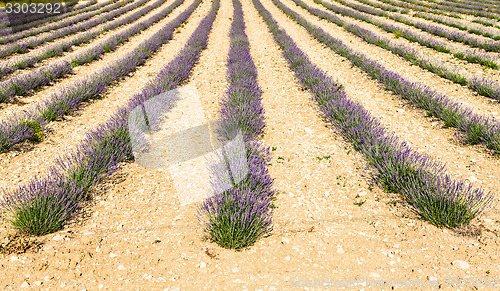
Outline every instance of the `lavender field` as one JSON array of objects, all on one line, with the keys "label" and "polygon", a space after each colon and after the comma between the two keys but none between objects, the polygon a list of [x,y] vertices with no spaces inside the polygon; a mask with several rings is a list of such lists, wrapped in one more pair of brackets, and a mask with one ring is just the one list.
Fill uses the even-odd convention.
[{"label": "lavender field", "polygon": [[500,172],[500,3],[489,0],[96,0],[71,3],[71,11],[58,15],[12,16],[7,6],[0,9],[0,262],[3,268],[0,286],[4,289],[106,289],[183,290],[245,288],[267,290],[342,288],[346,289],[449,288],[465,290],[500,286],[500,214],[497,210]]}]

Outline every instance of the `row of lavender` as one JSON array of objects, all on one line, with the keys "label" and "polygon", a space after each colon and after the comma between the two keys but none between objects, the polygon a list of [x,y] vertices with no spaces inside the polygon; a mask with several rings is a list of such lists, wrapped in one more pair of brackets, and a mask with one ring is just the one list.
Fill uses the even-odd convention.
[{"label": "row of lavender", "polygon": [[352,7],[357,10],[362,9],[367,13],[373,14],[377,11],[375,15],[381,15],[381,13],[386,17],[393,20],[419,29],[434,35],[438,36],[457,42],[463,43],[470,46],[483,49],[490,52],[500,52],[500,42],[492,39],[489,39],[470,34],[466,32],[458,31],[438,25],[431,24],[400,14],[389,14],[382,11],[367,7],[359,4],[355,4],[348,1],[336,0],[334,1],[342,1],[342,4]]},{"label": "row of lavender", "polygon": [[[0,102],[13,102],[15,96],[27,95],[31,91],[50,84],[54,81],[67,75],[72,72],[73,67],[88,63],[98,59],[104,54],[115,50],[117,46],[127,41],[131,37],[139,33],[165,17],[175,8],[181,4],[183,0],[176,0],[175,2],[154,15],[140,22],[134,24],[134,25],[95,44],[87,47],[79,53],[70,55],[66,58],[50,63],[37,69],[20,74],[0,83]],[[116,22],[110,22],[109,25],[118,25],[122,22],[132,22],[143,15],[143,11],[138,11],[130,15],[125,18],[116,20]],[[158,0],[150,6],[143,8],[146,10],[150,10],[162,4],[166,0]]]},{"label": "row of lavender", "polygon": [[496,57],[480,51],[471,49],[461,49],[451,45],[447,42],[429,36],[424,33],[412,30],[400,25],[395,25],[383,20],[385,19],[372,16],[373,15],[386,17],[388,15],[386,12],[359,4],[352,3],[342,0],[335,0],[344,5],[354,8],[354,9],[343,7],[320,0],[313,0],[317,3],[322,5],[329,10],[342,15],[351,17],[374,25],[382,29],[387,32],[393,33],[397,36],[400,36],[408,40],[444,53],[453,53],[454,56],[458,58],[463,59],[471,63],[478,63],[486,67],[497,69],[499,65],[495,62]]},{"label": "row of lavender", "polygon": [[[16,70],[34,66],[37,63],[49,58],[60,55],[78,45],[89,42],[103,33],[108,31],[133,22],[146,14],[162,5],[166,0],[153,2],[153,4],[145,7],[129,15],[110,21],[112,19],[122,14],[127,13],[149,2],[148,0],[140,0],[130,5],[88,21],[74,26],[70,29],[65,29],[60,34],[64,35],[69,30],[79,31],[81,30],[86,31],[71,38],[58,41],[50,45],[16,58],[10,59],[0,64],[0,78],[16,71]],[[107,23],[94,29],[90,30],[89,29],[107,21]],[[59,34],[59,32],[54,32],[54,36]]]},{"label": "row of lavender", "polygon": [[[500,100],[500,85],[495,81],[482,76],[477,76],[467,73],[463,68],[446,63],[436,58],[425,56],[416,49],[401,43],[398,43],[386,37],[377,34],[369,30],[363,28],[355,24],[348,23],[341,18],[337,16],[309,6],[300,0],[291,0],[297,5],[303,8],[312,14],[322,19],[325,19],[342,27],[346,30],[361,38],[367,42],[378,46],[390,51],[404,58],[410,62],[438,75],[439,76],[450,80],[461,85],[465,85],[479,94],[493,99]],[[496,63],[491,62],[492,66],[493,64],[497,67]],[[317,2],[324,3],[320,0],[316,0]]]},{"label": "row of lavender", "polygon": [[[23,38],[35,35],[46,32],[49,32],[60,28],[67,27],[88,19],[102,13],[102,11],[97,9],[102,7],[100,5],[96,5],[91,8],[88,13],[84,13],[83,10],[79,10],[77,16],[71,17],[68,15],[56,22],[26,30],[24,30],[14,34],[6,35],[0,38],[0,44],[4,44],[12,42],[17,40]],[[103,2],[103,6],[111,5],[111,1]]]},{"label": "row of lavender", "polygon": [[[275,192],[272,187],[273,182],[266,167],[270,159],[269,149],[257,140],[262,133],[264,126],[264,110],[261,103],[261,96],[262,92],[257,82],[257,70],[250,54],[250,45],[245,30],[245,23],[240,0],[233,0],[234,13],[230,31],[230,48],[227,61],[228,70],[227,74],[228,88],[226,93],[220,104],[220,120],[217,127],[217,132],[221,142],[228,142],[234,139],[238,134],[242,132],[247,160],[247,165],[241,165],[233,155],[228,154],[214,165],[215,176],[225,177],[227,172],[232,173],[232,186],[229,190],[221,189],[219,183],[214,183],[213,195],[204,201],[198,212],[205,225],[208,236],[222,247],[238,250],[253,245],[258,238],[272,230],[272,202]],[[248,166],[249,170],[247,175],[239,182],[229,165]]]},{"label": "row of lavender", "polygon": [[[34,48],[40,45],[80,31],[84,31],[98,24],[103,23],[129,11],[147,3],[144,1],[138,1],[128,6],[124,7],[127,3],[133,2],[133,0],[124,0],[124,2],[119,2],[104,8],[102,12],[104,14],[100,17],[88,21],[79,25],[75,25],[57,30],[47,34],[37,37],[29,37],[0,47],[0,58],[4,58],[16,53],[21,54],[25,53]],[[84,43],[103,32],[96,31],[92,34],[86,33],[84,37],[79,37],[73,40],[69,43],[76,45]],[[123,7],[122,8],[114,11],[113,10],[119,7]]]},{"label": "row of lavender", "polygon": [[[43,18],[37,21],[35,21],[22,25],[10,27],[0,27],[0,34],[6,36],[28,30],[34,27],[47,24],[54,22],[60,21],[62,19],[97,9],[113,3],[117,0],[113,0],[96,4],[97,1],[91,0],[93,1],[89,1],[90,7],[79,8],[74,11],[66,13],[53,17],[47,18]],[[11,24],[7,23],[7,26]]]},{"label": "row of lavender", "polygon": [[[109,120],[94,130],[90,131],[74,153],[58,158],[46,177],[33,179],[28,183],[11,192],[6,193],[1,203],[3,218],[11,222],[12,226],[17,229],[22,229],[34,235],[42,235],[59,230],[79,213],[86,202],[90,200],[89,193],[90,187],[98,183],[107,176],[118,169],[121,162],[132,158],[132,150],[127,121],[129,112],[149,99],[157,95],[177,87],[188,79],[192,69],[198,60],[201,52],[206,46],[209,33],[220,5],[219,1],[215,0],[209,13],[200,23],[180,53],[151,81],[146,85],[140,93],[133,96],[127,104],[119,108]],[[139,52],[144,51],[151,47],[158,47],[164,42],[166,38],[152,38]],[[201,1],[197,1],[182,14],[186,16],[193,12],[193,8],[199,5]],[[167,100],[166,108],[173,106],[175,99]]]},{"label": "row of lavender", "polygon": [[[448,12],[446,13],[455,12],[461,14],[465,14],[473,16],[479,16],[488,18],[498,20],[500,19],[500,15],[494,13],[478,10],[468,9],[455,7],[451,7],[439,4],[427,6],[421,5],[418,1],[414,0],[396,1],[398,0],[378,0],[379,1],[391,5],[399,7],[403,7],[408,9],[426,12],[445,15],[444,11]],[[457,18],[462,18],[454,14],[449,14],[448,16],[456,17]]]},{"label": "row of lavender", "polygon": [[[190,7],[168,23],[157,32],[139,44],[128,53],[96,72],[88,76],[82,78],[68,85],[44,100],[36,103],[31,109],[12,116],[7,119],[0,122],[0,152],[6,151],[12,146],[25,140],[40,141],[43,137],[43,128],[48,122],[53,121],[62,116],[78,109],[84,101],[91,99],[101,98],[106,91],[109,85],[133,72],[138,66],[143,64],[161,45],[172,39],[175,29],[185,22],[202,0],[196,0]],[[148,21],[158,20],[162,19],[183,2],[183,0],[177,0],[161,13],[157,14],[153,19]],[[137,27],[139,32],[143,27]]]},{"label": "row of lavender", "polygon": [[[493,194],[461,181],[457,181],[446,175],[444,166],[425,155],[420,154],[410,148],[408,144],[399,140],[395,134],[389,131],[359,103],[349,98],[341,85],[335,82],[309,60],[307,56],[299,49],[291,38],[282,30],[269,12],[262,5],[259,0],[252,0],[255,6],[266,22],[290,67],[301,84],[311,92],[321,111],[334,126],[338,132],[353,144],[354,148],[364,155],[369,165],[373,168],[377,181],[388,191],[401,193],[423,218],[438,226],[454,227],[468,223],[488,206],[493,198]],[[319,39],[329,39],[329,46],[336,46],[345,51],[349,49],[317,27],[307,24],[306,28]],[[296,15],[292,17],[303,23],[303,19]],[[276,5],[283,6],[279,1],[273,1]]]},{"label": "row of lavender", "polygon": [[282,11],[302,26],[315,38],[338,54],[346,58],[352,63],[364,71],[371,77],[384,85],[386,89],[390,90],[419,108],[426,110],[429,115],[441,119],[446,127],[454,127],[458,129],[462,136],[463,142],[471,144],[482,144],[491,149],[496,154],[500,154],[500,123],[494,118],[474,113],[473,110],[459,103],[454,101],[446,96],[419,82],[411,82],[399,74],[386,68],[378,62],[371,59],[362,53],[354,51],[339,39],[332,36],[310,23],[297,13],[286,6],[278,0],[272,0]]}]

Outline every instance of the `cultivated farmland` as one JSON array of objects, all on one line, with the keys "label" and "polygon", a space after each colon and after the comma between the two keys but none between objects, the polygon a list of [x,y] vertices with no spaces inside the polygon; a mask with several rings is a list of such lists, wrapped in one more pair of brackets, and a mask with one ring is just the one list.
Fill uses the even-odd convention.
[{"label": "cultivated farmland", "polygon": [[[2,289],[64,289],[185,290],[242,288],[282,290],[298,287],[359,289],[366,288],[461,288],[498,287],[500,274],[500,213],[497,208],[500,189],[500,4],[492,0],[99,0],[67,4],[71,11],[49,17],[9,15],[7,6],[0,11],[0,261],[3,273],[0,280]],[[205,162],[212,151],[219,154]]]}]

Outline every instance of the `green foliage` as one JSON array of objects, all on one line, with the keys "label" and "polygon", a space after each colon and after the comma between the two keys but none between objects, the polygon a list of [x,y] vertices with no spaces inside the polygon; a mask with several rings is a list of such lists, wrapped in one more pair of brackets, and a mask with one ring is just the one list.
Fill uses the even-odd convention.
[{"label": "green foliage", "polygon": [[[239,250],[252,245],[263,235],[267,232],[267,228],[258,215],[251,215],[248,220],[241,219],[242,211],[241,207],[237,205],[236,197],[228,195],[225,200],[225,202],[220,208],[220,215],[215,215],[211,216],[208,225],[215,226],[217,227],[208,227],[208,235],[212,241],[216,242],[221,247],[229,249]],[[248,211],[250,212],[255,205],[248,204],[244,212]]]},{"label": "green foliage", "polygon": [[352,204],[359,206],[360,207],[367,201],[365,200],[361,200],[357,202],[355,202]]},{"label": "green foliage", "polygon": [[430,195],[425,199],[419,199],[416,203],[419,209],[425,209],[425,211],[419,211],[419,214],[426,220],[438,227],[446,227],[453,228],[468,224],[475,216],[471,211],[466,202],[459,201],[451,201],[435,195]]},{"label": "green foliage", "polygon": [[20,205],[13,214],[13,217],[9,219],[15,229],[22,230],[32,235],[40,236],[57,231],[64,227],[67,215],[61,203],[54,201],[54,197],[48,195],[46,196],[40,197],[31,201],[26,205]]},{"label": "green foliage", "polygon": [[30,120],[31,121],[25,121],[24,124],[26,126],[32,131],[33,135],[29,140],[33,142],[41,142],[44,138],[44,134],[42,125],[39,122]]}]

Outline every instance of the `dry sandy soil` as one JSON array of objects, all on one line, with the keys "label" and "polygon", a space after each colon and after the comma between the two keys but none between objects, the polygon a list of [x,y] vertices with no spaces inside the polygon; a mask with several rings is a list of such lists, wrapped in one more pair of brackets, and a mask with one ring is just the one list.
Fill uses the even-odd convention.
[{"label": "dry sandy soil", "polygon": [[[307,286],[357,289],[391,289],[392,284],[404,288],[428,289],[432,287],[450,288],[454,280],[462,280],[461,290],[475,289],[487,280],[500,284],[499,227],[500,215],[494,206],[473,222],[469,228],[459,230],[439,229],[422,220],[396,196],[390,196],[372,183],[363,158],[327,125],[289,69],[265,24],[249,0],[243,0],[243,5],[252,55],[257,66],[266,116],[265,144],[275,148],[270,172],[278,192],[272,233],[249,248],[238,252],[221,248],[205,239],[196,215],[198,203],[181,206],[168,169],[147,169],[131,162],[94,189],[96,199],[80,219],[59,232],[37,238],[41,244],[38,250],[0,256],[0,288],[15,290],[26,288],[49,290],[68,289],[151,290],[246,289],[281,290]],[[262,0],[264,5],[312,60],[346,88],[349,95],[358,100],[387,126],[419,151],[427,153],[448,164],[448,170],[454,177],[471,180],[475,184],[499,194],[499,160],[481,146],[465,146],[459,143],[452,129],[444,129],[439,121],[424,116],[423,112],[407,105],[351,64],[311,38],[306,31],[286,17],[268,0]],[[75,115],[50,125],[53,131],[46,140],[27,151],[13,151],[0,155],[0,185],[4,188],[12,188],[47,169],[55,157],[76,147],[87,131],[105,120],[119,105],[123,104],[175,56],[210,7],[210,1],[205,0],[175,37],[131,76],[113,86],[104,99],[91,102]],[[218,102],[227,86],[225,62],[229,46],[228,34],[233,12],[231,1],[223,0],[207,47],[187,84],[198,89],[207,119],[217,119]],[[357,50],[363,51],[391,68],[400,70],[407,77],[429,85],[485,114],[497,115],[499,105],[475,94],[471,91],[418,68],[380,48],[365,43],[336,26],[307,14],[286,0],[285,4],[295,9]],[[133,44],[150,35],[190,4],[189,0],[163,21],[153,26],[101,60],[79,68],[70,80],[84,76],[132,48]],[[13,232],[6,223],[0,228],[0,237],[5,238]],[[31,98],[47,96],[46,88]],[[367,201],[360,206],[353,203]]]}]

